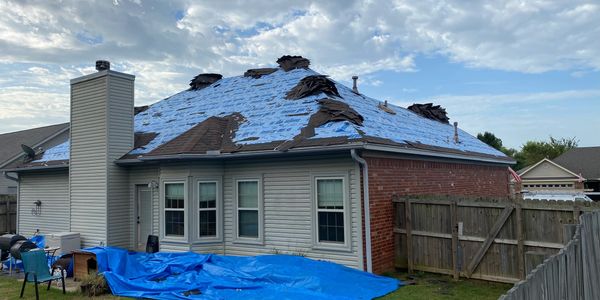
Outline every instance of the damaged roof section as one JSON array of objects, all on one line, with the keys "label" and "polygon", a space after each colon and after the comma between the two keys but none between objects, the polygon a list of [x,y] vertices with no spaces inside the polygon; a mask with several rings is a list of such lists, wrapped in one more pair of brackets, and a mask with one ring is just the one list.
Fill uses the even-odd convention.
[{"label": "damaged roof section", "polygon": [[258,68],[256,69],[251,69],[247,70],[244,74],[244,77],[251,77],[255,79],[257,79],[265,75],[268,75],[273,73],[279,69],[275,68]]},{"label": "damaged roof section", "polygon": [[293,100],[301,99],[309,96],[316,95],[323,93],[329,96],[341,97],[334,82],[330,80],[327,76],[323,75],[312,75],[304,78],[292,89],[286,94],[286,99]]},{"label": "damaged roof section", "polygon": [[423,104],[414,104],[408,107],[407,109],[414,112],[419,115],[424,117],[428,119],[434,120],[445,124],[449,124],[449,120],[446,110],[439,105],[433,105],[433,103],[427,103]]},{"label": "damaged roof section", "polygon": [[283,143],[277,147],[277,150],[286,151],[298,145],[303,140],[312,137],[316,135],[315,129],[330,122],[336,122],[347,121],[358,126],[362,126],[364,119],[358,112],[353,109],[346,103],[336,100],[326,98],[317,101],[320,108],[316,113],[312,114],[307,125],[301,129],[300,133],[291,140]]},{"label": "damaged roof section", "polygon": [[280,68],[287,72],[296,69],[308,69],[310,62],[308,59],[304,58],[301,56],[295,56],[285,55],[281,57],[275,62],[277,62]]},{"label": "damaged roof section", "polygon": [[242,115],[238,113],[234,113],[223,117],[212,116],[201,122],[176,138],[152,151],[148,155],[150,156],[176,154],[195,153],[207,153],[212,151],[225,152],[234,152],[237,147],[233,141],[236,131],[241,123],[244,119]]},{"label": "damaged roof section", "polygon": [[222,79],[223,76],[221,74],[209,73],[204,73],[196,76],[192,79],[189,85],[190,85],[190,90],[199,90],[211,85],[212,84],[217,81]]}]

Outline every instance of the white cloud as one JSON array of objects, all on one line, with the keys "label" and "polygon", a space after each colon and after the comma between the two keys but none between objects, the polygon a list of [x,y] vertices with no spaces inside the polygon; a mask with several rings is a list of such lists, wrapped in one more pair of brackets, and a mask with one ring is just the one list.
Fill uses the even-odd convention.
[{"label": "white cloud", "polygon": [[[33,2],[28,1],[0,0],[0,69],[12,78],[0,80],[0,94],[11,94],[10,88],[19,86],[39,96],[18,101],[41,101],[68,94],[68,79],[93,71],[92,64],[96,59],[109,59],[117,69],[136,74],[136,99],[139,105],[155,101],[186,87],[192,76],[200,72],[218,72],[227,76],[240,74],[247,68],[274,64],[277,57],[284,54],[297,54],[310,58],[315,69],[347,83],[351,75],[358,74],[365,85],[382,85],[382,80],[372,73],[380,71],[411,72],[418,71],[416,56],[435,54],[472,67],[527,72],[541,72],[553,70],[569,70],[575,77],[600,68],[600,6],[597,2],[581,0],[564,1],[464,1],[460,0],[438,1],[433,0],[415,1],[256,1],[248,2],[175,0],[171,1],[78,1],[74,0]],[[8,121],[0,117],[5,125],[19,120]]]}]

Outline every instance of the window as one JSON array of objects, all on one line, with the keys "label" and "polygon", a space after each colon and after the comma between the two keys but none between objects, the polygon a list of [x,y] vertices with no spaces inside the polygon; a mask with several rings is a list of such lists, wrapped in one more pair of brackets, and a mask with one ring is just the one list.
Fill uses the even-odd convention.
[{"label": "window", "polygon": [[217,182],[199,182],[198,191],[198,234],[200,238],[205,237],[217,237]]},{"label": "window", "polygon": [[344,180],[341,178],[316,178],[316,185],[317,219],[317,238],[318,242],[324,242],[345,243],[345,224],[344,207],[345,203]]},{"label": "window", "polygon": [[164,231],[165,236],[174,237],[185,237],[185,183],[165,183],[164,188]]},{"label": "window", "polygon": [[259,180],[239,180],[237,183],[237,210],[238,214],[237,218],[238,232],[238,237],[243,238],[252,238],[259,239]]}]

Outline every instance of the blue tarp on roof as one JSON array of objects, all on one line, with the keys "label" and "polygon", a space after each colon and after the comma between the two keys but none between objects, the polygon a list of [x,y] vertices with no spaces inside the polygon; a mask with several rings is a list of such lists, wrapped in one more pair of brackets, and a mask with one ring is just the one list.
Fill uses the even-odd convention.
[{"label": "blue tarp on roof", "polygon": [[370,299],[384,295],[397,289],[403,283],[395,279],[371,274],[328,262],[314,260],[298,256],[282,255],[269,255],[249,257],[226,256],[210,254],[200,254],[191,252],[177,253],[160,252],[152,254],[134,252],[112,247],[94,247],[85,250],[96,254],[99,270],[105,277],[113,294],[120,296],[157,299],[338,299]]},{"label": "blue tarp on roof", "polygon": [[[135,133],[157,133],[156,137],[145,146],[132,150],[129,154],[145,154],[170,141],[210,117],[215,116],[222,117],[236,112],[242,114],[245,119],[235,133],[234,142],[238,144],[254,144],[290,140],[300,133],[301,129],[307,125],[312,114],[319,110],[318,100],[328,96],[322,93],[297,100],[285,99],[286,94],[305,77],[320,74],[310,69],[296,69],[286,72],[280,69],[274,73],[257,78],[239,76],[224,78],[203,89],[190,91],[186,90],[151,105],[147,110],[136,115],[134,122]],[[388,105],[396,114],[388,113],[377,107],[380,101],[354,93],[350,88],[335,82],[341,98],[332,97],[346,103],[364,117],[363,127],[346,122],[330,122],[316,129],[314,138],[343,137],[360,138],[362,133],[367,136],[387,139],[399,143],[411,142],[450,149],[505,157],[505,155],[459,129],[460,143],[454,143],[454,126],[422,117],[404,108],[390,104]],[[38,162],[62,159],[68,159],[68,142],[48,150]]]}]

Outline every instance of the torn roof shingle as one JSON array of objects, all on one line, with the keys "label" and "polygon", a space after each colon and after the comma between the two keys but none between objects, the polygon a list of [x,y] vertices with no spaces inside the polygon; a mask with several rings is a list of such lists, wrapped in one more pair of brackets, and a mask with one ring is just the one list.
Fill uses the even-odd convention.
[{"label": "torn roof shingle", "polygon": [[[232,141],[241,147],[263,144],[271,146],[272,142],[284,142],[294,139],[309,122],[311,115],[319,111],[320,107],[318,100],[328,98],[344,102],[364,118],[361,126],[347,121],[329,122],[315,129],[315,135],[308,140],[327,138],[342,139],[346,142],[370,137],[394,143],[424,145],[456,151],[494,156],[501,158],[507,158],[504,154],[498,151],[459,129],[459,143],[454,143],[454,126],[424,118],[404,108],[387,104],[397,114],[391,114],[379,108],[380,101],[355,93],[349,88],[334,81],[340,97],[320,93],[293,100],[286,99],[287,93],[295,87],[304,77],[321,75],[309,68],[298,68],[286,72],[280,69],[270,74],[264,74],[258,78],[240,76],[224,78],[200,90],[186,90],[151,105],[148,109],[135,115],[134,130],[136,134],[155,134],[156,136],[146,144],[131,151],[128,156],[152,155],[154,150],[171,141],[211,117],[224,117],[234,114],[241,114],[243,118],[233,136]],[[68,158],[69,148],[68,142],[45,152],[38,162]]]}]

